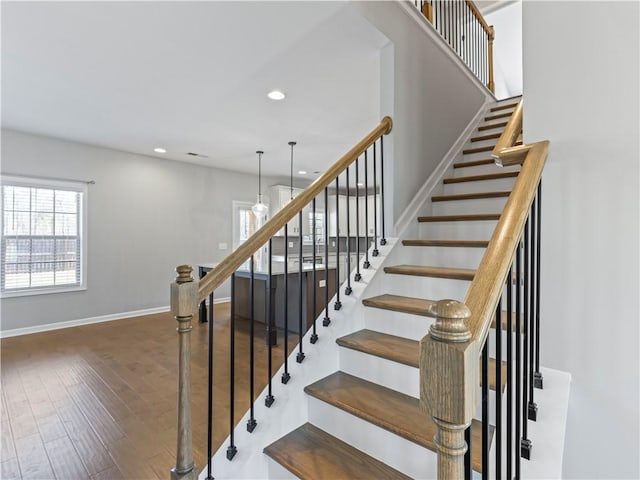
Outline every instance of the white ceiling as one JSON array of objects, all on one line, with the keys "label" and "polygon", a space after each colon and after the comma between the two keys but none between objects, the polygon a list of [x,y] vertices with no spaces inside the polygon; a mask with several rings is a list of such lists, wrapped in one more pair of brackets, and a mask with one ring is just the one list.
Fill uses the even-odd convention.
[{"label": "white ceiling", "polygon": [[[266,175],[289,175],[289,140],[297,140],[295,170],[324,170],[379,121],[379,51],[388,40],[354,12],[347,2],[299,2],[2,2],[2,122],[4,127],[147,155],[255,173],[257,169],[255,149],[264,149],[263,170]],[[277,87],[288,95],[282,103],[268,100],[265,93]],[[187,151],[208,155],[208,159],[193,159]],[[166,147],[167,155],[154,154],[153,147]]]}]

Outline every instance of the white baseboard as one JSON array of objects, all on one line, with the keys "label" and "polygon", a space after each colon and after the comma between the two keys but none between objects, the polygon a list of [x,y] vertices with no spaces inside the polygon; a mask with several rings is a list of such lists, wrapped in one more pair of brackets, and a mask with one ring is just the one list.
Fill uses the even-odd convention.
[{"label": "white baseboard", "polygon": [[[6,338],[55,330],[91,324],[125,319],[147,315],[167,312],[171,308],[168,306],[157,307],[132,311],[118,313],[60,322],[8,330],[0,330],[0,338]],[[230,297],[225,297],[214,300],[214,304],[230,302]]]},{"label": "white baseboard", "polygon": [[487,107],[493,100],[487,100],[481,107],[469,123],[419,190],[399,218],[395,225],[396,237],[402,237],[404,232],[411,222],[415,221],[423,205],[430,200],[430,195],[433,189],[437,186],[444,175],[455,159],[461,152],[469,138],[484,116]]}]

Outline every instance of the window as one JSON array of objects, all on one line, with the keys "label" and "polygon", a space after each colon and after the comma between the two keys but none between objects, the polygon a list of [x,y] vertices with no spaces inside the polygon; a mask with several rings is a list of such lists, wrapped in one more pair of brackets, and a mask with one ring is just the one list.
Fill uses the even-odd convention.
[{"label": "window", "polygon": [[[253,204],[248,202],[236,201],[232,201],[233,217],[233,246],[234,250],[251,237],[264,223],[264,219],[255,216],[251,208]],[[254,256],[255,266],[257,270],[264,268],[267,257],[268,246],[266,245],[256,251]],[[248,270],[251,266],[248,260],[239,268]]]},{"label": "window", "polygon": [[2,212],[1,267],[0,278],[2,297],[85,289],[85,253],[84,217],[86,198],[86,185],[74,182],[44,181],[26,178],[4,176],[2,180]]}]

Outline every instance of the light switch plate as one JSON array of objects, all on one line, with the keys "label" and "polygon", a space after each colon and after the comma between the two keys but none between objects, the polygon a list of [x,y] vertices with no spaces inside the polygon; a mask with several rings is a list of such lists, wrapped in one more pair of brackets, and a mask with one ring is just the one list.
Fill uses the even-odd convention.
[{"label": "light switch plate", "polygon": [[322,279],[324,280],[319,280],[319,288],[322,288],[326,286],[326,280]]},{"label": "light switch plate", "polygon": [[228,247],[227,243],[223,242],[220,242],[219,245],[219,250],[227,250],[228,248]]},{"label": "light switch plate", "polygon": [[289,248],[293,248],[294,244],[293,242],[289,242]]}]

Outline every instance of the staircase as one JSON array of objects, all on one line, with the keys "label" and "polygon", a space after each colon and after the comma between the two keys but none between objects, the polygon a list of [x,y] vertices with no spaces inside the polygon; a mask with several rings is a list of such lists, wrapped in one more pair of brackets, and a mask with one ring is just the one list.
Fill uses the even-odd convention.
[{"label": "staircase", "polygon": [[[264,453],[295,476],[305,479],[363,478],[402,478],[435,476],[435,455],[426,451],[435,451],[434,437],[436,429],[430,417],[421,410],[419,403],[419,341],[428,331],[431,320],[424,317],[437,298],[463,299],[519,171],[519,166],[502,168],[496,167],[490,154],[519,99],[510,99],[491,106],[441,186],[442,192],[431,196],[430,211],[416,219],[419,227],[408,230],[418,232],[418,238],[406,238],[385,261],[380,294],[363,299],[365,328],[337,338],[340,349],[339,370],[304,387],[309,400],[309,421],[266,447]],[[479,472],[482,467],[480,446],[481,422],[476,419],[472,425],[472,449],[473,469]],[[501,386],[492,375],[489,384],[491,390],[504,389],[507,375],[503,372]],[[490,373],[495,371],[495,360],[491,360]]]}]

